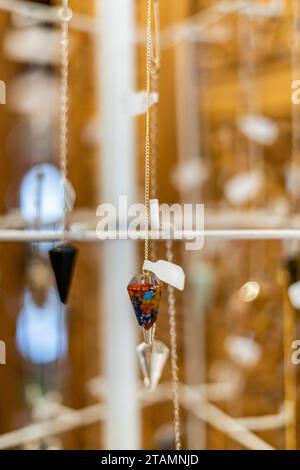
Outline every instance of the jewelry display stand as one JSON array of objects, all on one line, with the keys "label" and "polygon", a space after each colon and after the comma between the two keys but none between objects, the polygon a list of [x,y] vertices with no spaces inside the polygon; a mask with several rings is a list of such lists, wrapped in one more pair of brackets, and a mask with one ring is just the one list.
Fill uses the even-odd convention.
[{"label": "jewelry display stand", "polygon": [[[149,396],[139,390],[136,354],[134,345],[138,343],[136,326],[125,287],[137,267],[138,240],[144,240],[147,234],[143,231],[135,233],[135,241],[123,240],[120,232],[96,233],[96,227],[87,229],[75,223],[66,231],[57,232],[42,230],[37,231],[15,228],[19,222],[18,217],[4,216],[0,218],[0,242],[61,241],[89,243],[96,242],[103,246],[99,260],[94,260],[101,265],[102,281],[99,291],[104,328],[99,329],[99,344],[103,345],[101,357],[105,379],[104,383],[90,384],[94,394],[102,402],[77,411],[62,406],[60,415],[41,423],[36,423],[0,436],[0,450],[25,444],[32,434],[38,439],[98,422],[104,422],[104,449],[139,449],[141,445],[141,414],[144,407],[172,400],[172,387],[170,383],[163,383]],[[136,45],[135,0],[101,0],[96,20],[75,14],[70,26],[96,35],[97,42],[96,55],[99,89],[98,101],[101,112],[101,146],[98,162],[99,200],[118,206],[118,196],[128,195],[128,205],[137,201],[136,146],[135,118],[126,107],[127,100],[134,100],[136,89],[135,51]],[[270,429],[284,426],[290,418],[284,412],[269,416],[233,418],[212,403],[231,393],[226,384],[199,384],[205,375],[204,353],[196,383],[192,383],[193,367],[186,363],[187,385],[179,384],[180,404],[193,417],[194,425],[199,429],[197,421],[204,422],[224,433],[247,449],[269,450],[274,448],[255,434],[256,430]],[[236,228],[237,213],[233,211],[224,216],[225,225],[213,226],[215,212],[207,210],[206,227],[203,233],[192,229],[184,232],[180,242],[191,241],[191,237],[203,236],[205,240],[300,240],[300,223],[292,217],[268,217],[261,211],[251,219],[247,219],[241,228]],[[236,5],[224,10],[211,9],[169,29],[162,34],[162,47],[178,47],[177,63],[179,72],[183,62],[189,60],[183,38],[188,39],[190,29],[195,25],[203,29],[215,21],[242,8],[238,1]],[[30,3],[19,0],[0,0],[0,9],[58,23],[56,8],[34,5],[35,9],[30,10]],[[190,117],[182,117],[178,123],[180,159],[186,152],[185,142],[190,140],[181,121],[190,121]],[[204,338],[203,318],[198,318],[197,328],[202,330],[201,348],[202,354],[205,345]],[[188,156],[198,153],[199,145],[194,140]],[[189,346],[189,351],[199,357],[200,351],[194,343]],[[178,100],[185,100],[182,90],[179,80],[177,91]],[[190,87],[190,77],[184,77],[188,82],[184,90],[193,91]],[[256,229],[258,219],[263,221],[262,228]],[[94,213],[87,214],[87,220],[94,220]],[[179,231],[175,230],[172,238],[178,240]],[[156,234],[150,231],[149,239],[156,239]],[[202,437],[205,442],[205,428],[201,427]],[[273,1],[274,5],[280,8],[281,2]],[[201,194],[192,197],[198,202]],[[182,193],[182,203],[188,197]],[[188,348],[188,337],[184,342]],[[74,210],[73,221],[77,217]]]}]

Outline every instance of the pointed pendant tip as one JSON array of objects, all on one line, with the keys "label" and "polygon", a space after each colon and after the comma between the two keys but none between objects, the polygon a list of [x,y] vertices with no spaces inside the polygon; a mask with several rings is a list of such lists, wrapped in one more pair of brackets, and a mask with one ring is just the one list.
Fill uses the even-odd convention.
[{"label": "pointed pendant tip", "polygon": [[55,277],[58,291],[61,301],[64,305],[67,303],[69,291],[71,286],[75,264],[78,252],[78,249],[71,245],[62,244],[56,247],[49,251],[50,260]]},{"label": "pointed pendant tip", "polygon": [[159,382],[163,372],[164,368],[169,356],[169,349],[162,341],[154,340],[152,345],[141,343],[137,348],[137,352],[139,359],[142,374],[145,388],[148,392],[154,392]]}]

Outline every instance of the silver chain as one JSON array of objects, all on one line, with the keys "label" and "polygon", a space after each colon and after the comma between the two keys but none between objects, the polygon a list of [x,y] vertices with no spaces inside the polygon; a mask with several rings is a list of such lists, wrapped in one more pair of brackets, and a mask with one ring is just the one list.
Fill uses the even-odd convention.
[{"label": "silver chain", "polygon": [[[159,4],[158,0],[154,0],[155,26],[155,50],[153,50],[152,29],[152,14],[151,12],[152,0],[148,0],[147,17],[147,47],[146,66],[147,86],[146,90],[147,94],[146,135],[145,168],[145,231],[148,238],[149,224],[149,208],[150,186],[150,177],[151,179],[151,198],[157,197],[157,163],[158,147],[157,143],[158,133],[158,105],[154,104],[154,109],[152,115],[152,123],[150,119],[151,114],[150,107],[151,77],[153,84],[153,91],[158,93],[159,89],[160,55],[160,41],[159,32],[160,28],[159,11]],[[168,304],[171,354],[172,388],[172,393],[174,421],[175,447],[177,451],[181,449],[180,410],[178,367],[177,344],[176,321],[176,304],[174,287],[168,284]],[[173,262],[173,243],[171,239],[166,241],[167,258],[169,262]],[[148,259],[149,251],[149,239],[145,240],[145,259]],[[151,254],[153,259],[155,256],[155,248],[153,243],[151,243]],[[152,142],[152,156],[150,146]]]},{"label": "silver chain", "polygon": [[[158,0],[154,0],[154,32],[155,44],[152,50],[152,65],[151,69],[152,85],[152,92],[159,95],[159,81],[161,57],[160,36],[160,21],[159,2]],[[159,104],[159,97],[158,102],[153,105],[151,128],[151,142],[152,146],[151,167],[151,199],[156,199],[158,190],[157,175],[158,147],[158,138]],[[150,255],[152,260],[155,261],[157,255],[156,250],[156,244],[155,240],[152,240],[150,246]]]},{"label": "silver chain", "polygon": [[146,127],[145,150],[145,192],[144,197],[145,215],[144,228],[146,236],[145,240],[144,255],[145,260],[148,260],[149,254],[149,210],[150,188],[150,176],[151,154],[151,140],[150,136],[151,132],[150,119],[151,110],[150,112],[151,86],[151,66],[153,45],[152,40],[152,0],[148,0],[147,5],[147,15],[146,38],[146,109]]},{"label": "silver chain", "polygon": [[69,108],[69,22],[72,17],[72,11],[69,7],[68,0],[62,0],[62,6],[58,11],[58,15],[61,22],[61,38],[60,42],[61,48],[61,72],[60,95],[60,128],[59,151],[59,165],[62,176],[62,180],[64,196],[64,213],[63,218],[64,244],[66,240],[67,225],[66,223],[67,207],[67,198],[66,194],[68,171],[68,138],[69,128],[68,124]]},{"label": "silver chain", "polygon": [[[178,365],[177,344],[176,321],[176,306],[175,291],[174,286],[168,285],[168,303],[169,321],[170,335],[171,357],[172,386],[172,397],[173,403],[174,423],[175,445],[175,450],[181,450],[182,445],[181,442],[180,408],[179,389]],[[174,256],[173,253],[173,240],[167,240],[166,242],[167,260],[172,264]]]}]

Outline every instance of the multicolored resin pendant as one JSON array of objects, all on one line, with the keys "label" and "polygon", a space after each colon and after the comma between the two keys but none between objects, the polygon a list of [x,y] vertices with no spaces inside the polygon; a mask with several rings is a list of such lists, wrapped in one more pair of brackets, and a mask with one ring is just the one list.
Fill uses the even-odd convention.
[{"label": "multicolored resin pendant", "polygon": [[57,287],[61,301],[65,304],[67,301],[69,290],[71,285],[74,268],[78,250],[71,245],[62,244],[62,245],[56,247],[49,251],[50,260],[54,273],[56,281]]},{"label": "multicolored resin pendant", "polygon": [[144,273],[134,276],[127,287],[130,298],[136,317],[138,324],[146,331],[150,330],[155,324],[157,319],[161,295],[162,285],[161,281],[152,273],[148,272],[149,273]]},{"label": "multicolored resin pendant", "polygon": [[144,381],[145,387],[148,391],[153,391],[156,387],[162,374],[164,366],[169,356],[169,349],[160,341],[154,339],[162,289],[162,282],[156,277],[154,273],[146,271],[141,274],[134,276],[127,288],[137,321],[143,330],[144,340],[137,348],[137,352]]}]

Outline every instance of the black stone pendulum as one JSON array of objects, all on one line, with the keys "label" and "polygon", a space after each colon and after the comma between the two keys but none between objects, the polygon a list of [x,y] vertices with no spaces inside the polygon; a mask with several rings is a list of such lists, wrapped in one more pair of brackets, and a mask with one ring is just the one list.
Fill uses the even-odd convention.
[{"label": "black stone pendulum", "polygon": [[72,281],[75,263],[77,257],[78,251],[75,247],[69,244],[63,244],[50,250],[49,254],[51,263],[54,273],[56,281],[57,287],[61,301],[65,304],[67,303],[68,295]]},{"label": "black stone pendulum", "polygon": [[67,168],[68,117],[68,84],[69,44],[69,28],[68,24],[72,17],[72,11],[69,7],[68,0],[63,0],[59,13],[61,21],[61,80],[62,84],[61,89],[60,128],[60,153],[59,157],[64,195],[64,218],[63,222],[64,236],[64,243],[54,248],[49,252],[50,260],[54,273],[59,294],[61,300],[64,305],[67,301],[72,279],[76,259],[78,250],[74,247],[66,242],[66,217],[67,213],[70,208],[68,193]]}]

